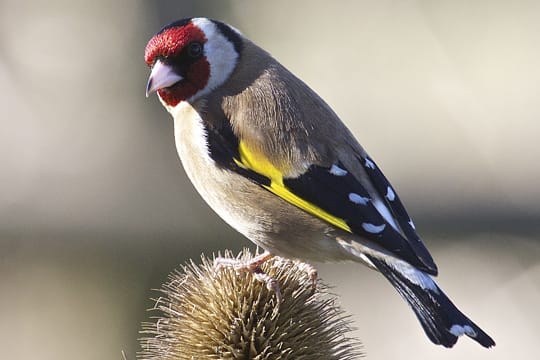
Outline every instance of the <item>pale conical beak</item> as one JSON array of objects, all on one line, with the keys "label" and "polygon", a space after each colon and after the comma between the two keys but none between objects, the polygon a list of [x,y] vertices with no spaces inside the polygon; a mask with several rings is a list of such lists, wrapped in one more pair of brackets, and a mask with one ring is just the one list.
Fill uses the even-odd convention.
[{"label": "pale conical beak", "polygon": [[153,92],[163,88],[169,87],[175,84],[183,79],[183,77],[174,72],[173,68],[170,66],[165,64],[161,61],[157,60],[153,66],[148,81],[146,91],[146,98]]}]

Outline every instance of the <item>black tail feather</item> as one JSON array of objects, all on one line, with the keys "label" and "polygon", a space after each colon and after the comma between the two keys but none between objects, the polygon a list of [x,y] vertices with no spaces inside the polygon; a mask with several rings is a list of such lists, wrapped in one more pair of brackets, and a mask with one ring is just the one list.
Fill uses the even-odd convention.
[{"label": "black tail feather", "polygon": [[[461,312],[457,308],[428,275],[416,270],[413,279],[405,273],[388,264],[383,260],[370,256],[370,260],[391,283],[412,308],[427,335],[433,343],[450,348],[457,342],[459,335],[467,335],[483,346],[488,348],[495,345],[493,339],[482,330]],[[424,282],[417,280],[424,278]]]}]

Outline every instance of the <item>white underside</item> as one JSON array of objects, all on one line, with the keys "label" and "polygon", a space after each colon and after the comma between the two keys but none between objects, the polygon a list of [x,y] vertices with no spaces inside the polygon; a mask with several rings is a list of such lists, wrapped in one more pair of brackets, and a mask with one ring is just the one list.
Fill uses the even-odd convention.
[{"label": "white underside", "polygon": [[221,190],[229,175],[214,165],[214,161],[210,157],[207,142],[207,135],[201,118],[196,110],[187,102],[182,102],[170,110],[174,118],[175,138],[177,151],[187,175],[200,195],[221,218],[230,225],[246,236],[257,228],[257,224],[247,221],[241,216],[233,208],[227,207],[228,203],[223,200],[223,195]]}]

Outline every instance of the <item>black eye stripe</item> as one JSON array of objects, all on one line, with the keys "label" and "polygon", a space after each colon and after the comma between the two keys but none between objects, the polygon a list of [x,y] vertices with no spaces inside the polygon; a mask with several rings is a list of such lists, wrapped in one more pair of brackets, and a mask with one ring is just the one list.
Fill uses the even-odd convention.
[{"label": "black eye stripe", "polygon": [[203,55],[203,50],[204,48],[202,43],[198,42],[192,42],[185,46],[179,53],[168,56],[157,56],[156,59],[160,59],[166,63],[171,64],[184,63],[189,64]]},{"label": "black eye stripe", "polygon": [[183,77],[187,77],[187,72],[191,65],[193,64],[203,56],[203,44],[199,42],[191,42],[185,46],[179,53],[174,55],[165,57],[161,56],[156,58],[167,64],[172,66],[175,72]]}]

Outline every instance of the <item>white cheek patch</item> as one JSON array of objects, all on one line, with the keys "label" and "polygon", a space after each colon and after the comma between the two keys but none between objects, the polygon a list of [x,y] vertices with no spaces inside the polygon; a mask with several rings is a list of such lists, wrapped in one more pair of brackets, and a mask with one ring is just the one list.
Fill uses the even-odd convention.
[{"label": "white cheek patch", "polygon": [[211,20],[204,18],[193,18],[192,23],[200,29],[205,35],[207,41],[204,45],[204,53],[210,66],[210,74],[208,82],[205,88],[198,93],[197,97],[208,94],[209,92],[223,84],[228,78],[236,66],[239,56],[234,47],[233,43],[223,36],[215,24]]}]

